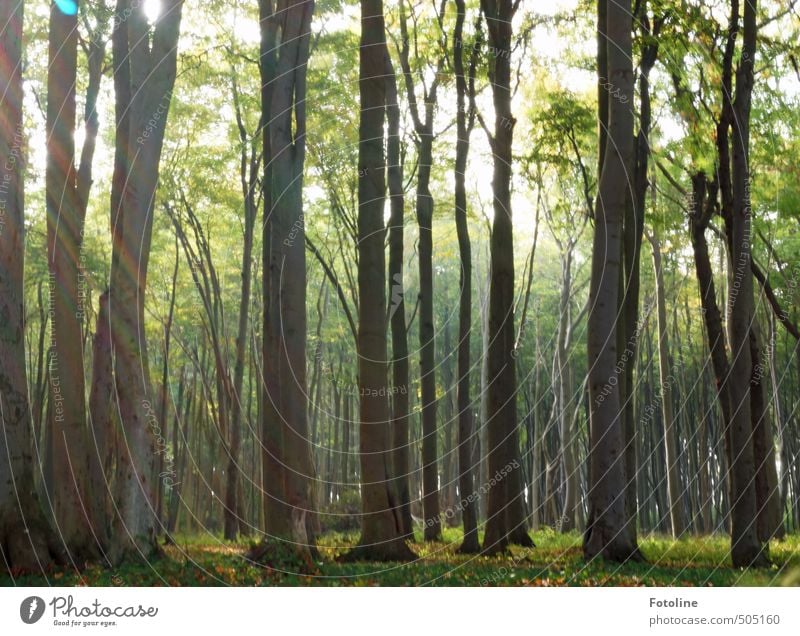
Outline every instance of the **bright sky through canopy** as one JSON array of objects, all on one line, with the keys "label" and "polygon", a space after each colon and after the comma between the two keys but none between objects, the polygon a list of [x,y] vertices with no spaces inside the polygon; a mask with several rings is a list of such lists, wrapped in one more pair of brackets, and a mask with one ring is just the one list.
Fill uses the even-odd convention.
[{"label": "bright sky through canopy", "polygon": [[145,0],[143,6],[145,14],[149,22],[152,24],[156,21],[159,16],[161,9],[161,0]]}]

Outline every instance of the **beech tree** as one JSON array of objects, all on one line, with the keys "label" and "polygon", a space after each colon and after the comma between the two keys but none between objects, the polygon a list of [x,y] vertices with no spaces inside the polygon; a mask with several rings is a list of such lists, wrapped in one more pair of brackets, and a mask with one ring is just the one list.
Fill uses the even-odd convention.
[{"label": "beech tree", "polygon": [[389,314],[392,348],[392,451],[396,504],[403,536],[413,539],[409,477],[410,473],[409,410],[409,391],[410,383],[403,258],[404,254],[404,218],[405,214],[404,167],[402,154],[400,129],[401,119],[397,87],[397,80],[391,58],[386,52],[386,99],[388,134],[387,139],[387,180],[390,197],[391,214],[389,221]]},{"label": "beech tree", "polygon": [[261,75],[262,90],[263,154],[265,158],[263,246],[264,254],[264,339],[263,343],[264,395],[263,431],[266,442],[264,460],[265,519],[269,538],[292,541],[298,550],[308,552],[314,545],[313,525],[314,479],[307,414],[306,363],[306,269],[302,191],[306,138],[306,79],[310,40],[310,26],[315,2],[295,0],[275,5],[269,0],[260,3],[262,43]]},{"label": "beech tree", "polygon": [[87,424],[82,332],[85,313],[86,280],[83,272],[82,255],[85,218],[92,178],[92,166],[98,131],[98,117],[95,111],[100,84],[104,54],[101,33],[90,34],[86,46],[89,76],[85,108],[85,137],[77,168],[75,164],[76,100],[78,40],[78,17],[64,12],[57,4],[51,4],[50,16],[46,126],[47,138],[46,198],[48,239],[47,244],[52,318],[49,357],[49,389],[48,456],[52,458],[51,488],[58,526],[73,558],[79,562],[96,557],[106,540],[106,511],[102,505],[103,497],[94,495],[106,491],[106,480],[96,465],[99,460]]},{"label": "beech tree", "polygon": [[[753,363],[751,352],[751,333],[754,317],[753,279],[751,273],[751,253],[752,215],[749,187],[750,174],[749,151],[751,95],[753,87],[757,29],[755,0],[746,0],[743,14],[741,59],[736,70],[735,97],[729,106],[730,94],[723,96],[731,117],[724,123],[731,126],[732,167],[731,182],[732,206],[729,225],[731,284],[729,293],[731,364],[730,389],[731,403],[732,501],[732,518],[731,551],[734,565],[746,566],[766,560],[768,544],[762,546],[756,521],[758,510],[756,496],[756,459],[754,455],[752,387],[751,378]],[[732,0],[731,28],[738,29],[738,0]],[[729,160],[724,151],[719,158],[721,163]]]},{"label": "beech tree", "polygon": [[[183,0],[165,0],[154,24],[150,25],[142,4],[118,0],[112,43],[116,108],[115,159],[111,201],[111,230],[113,245],[108,304],[116,406],[124,436],[116,454],[116,525],[113,533],[112,558],[118,560],[131,553],[148,555],[156,551],[156,481],[157,433],[154,426],[156,403],[148,374],[140,371],[148,368],[147,343],[144,337],[144,303],[160,160],[168,113],[176,76],[177,52]],[[104,382],[112,365],[105,359],[93,371],[95,381]],[[99,413],[94,427],[111,426],[108,418],[104,423]]]},{"label": "beech tree", "polygon": [[[641,53],[636,71],[638,83],[638,129],[635,134],[633,156],[633,177],[623,223],[623,257],[624,271],[620,289],[622,310],[617,340],[619,349],[618,353],[623,369],[620,386],[621,402],[624,410],[625,476],[625,500],[626,532],[634,544],[637,539],[637,476],[639,472],[636,449],[637,429],[635,418],[635,381],[633,361],[636,357],[639,337],[640,274],[641,248],[645,219],[645,212],[649,182],[648,175],[651,155],[650,140],[652,119],[650,74],[658,58],[660,35],[670,11],[646,1],[635,3],[634,28],[639,34]],[[604,87],[604,91],[615,90],[612,85]],[[652,19],[649,13],[652,7],[655,11]]]},{"label": "beech tree", "polygon": [[[439,84],[445,62],[445,55],[440,51],[436,67],[430,67],[434,76],[429,86],[422,79],[423,91],[422,109],[418,103],[414,75],[411,68],[410,53],[411,42],[408,30],[405,1],[400,1],[400,39],[399,52],[409,107],[416,136],[417,158],[416,214],[419,227],[419,270],[420,276],[419,307],[419,323],[422,438],[422,464],[424,531],[425,541],[441,540],[441,529],[438,475],[436,374],[434,361],[435,349],[435,336],[433,298],[433,248],[432,227],[434,208],[434,199],[430,190],[435,134],[434,126]],[[442,1],[437,18],[441,22],[444,18],[446,3]]]},{"label": "beech tree", "polygon": [[513,129],[515,122],[511,109],[511,72],[512,20],[519,5],[511,0],[482,0],[481,6],[486,19],[489,45],[493,53],[489,71],[495,114],[494,132],[489,134],[493,160],[493,221],[491,239],[491,267],[489,312],[488,389],[488,411],[485,425],[488,429],[488,468],[490,477],[504,473],[489,490],[486,528],[483,549],[484,553],[490,554],[503,551],[509,543],[532,547],[533,543],[527,533],[517,420],[514,310],[514,261],[511,192]]},{"label": "beech tree", "polygon": [[[731,565],[709,573],[709,583],[734,582],[739,568],[790,565],[792,552],[769,544],[800,529],[800,366],[800,253],[796,242],[800,113],[794,91],[797,26],[795,5],[725,3],[597,2],[570,11],[511,0],[362,3],[289,0],[199,4],[181,21],[181,1],[95,3],[58,0],[22,17],[22,3],[4,3],[0,78],[0,541],[5,581],[93,583],[106,566],[128,583],[124,559],[149,563],[149,583],[187,546],[221,583],[284,582],[338,568],[346,575],[370,570],[370,582],[438,580],[450,554],[485,552],[479,566],[464,558],[444,573],[451,583],[535,581],[529,554],[514,549],[513,577],[501,555],[508,546],[582,547],[586,562],[618,561],[606,582],[618,583],[643,552],[659,563],[675,541],[704,550],[697,535],[730,535]],[[411,568],[323,564],[333,556],[342,561],[424,561]],[[653,568],[655,580],[688,581],[687,575]],[[566,563],[556,582],[574,582],[578,573]],[[104,76],[113,74],[114,99],[104,99]],[[597,35],[597,60],[580,44]],[[755,583],[771,579],[766,570],[747,573]],[[434,551],[412,541],[443,539]],[[254,541],[247,553],[236,548],[248,534]],[[641,259],[642,231],[652,250]]]},{"label": "beech tree", "polygon": [[657,321],[658,337],[659,371],[661,387],[661,398],[664,427],[664,442],[667,477],[667,490],[669,501],[669,513],[672,535],[677,538],[684,534],[686,526],[682,500],[683,492],[680,475],[680,467],[678,461],[678,442],[676,428],[676,420],[673,414],[673,386],[675,382],[672,369],[662,262],[661,245],[657,231],[654,229],[647,237],[651,245],[654,271],[656,280]]},{"label": "beech tree", "polygon": [[4,54],[0,57],[0,156],[4,157],[0,187],[0,210],[3,222],[0,232],[0,313],[3,317],[3,326],[0,330],[0,419],[3,431],[0,441],[0,452],[3,460],[0,464],[0,551],[5,565],[10,570],[44,571],[58,556],[60,548],[43,512],[34,482],[32,452],[33,442],[26,372],[23,305],[24,253],[25,231],[24,204],[25,138],[23,128],[22,35],[24,3],[20,1],[0,4],[0,46]]},{"label": "beech tree", "polygon": [[481,47],[479,30],[468,60],[468,69],[465,74],[465,58],[464,25],[466,17],[466,8],[464,0],[455,0],[456,12],[456,24],[453,32],[452,53],[457,95],[456,123],[457,127],[456,154],[454,173],[455,181],[455,220],[458,237],[460,261],[458,355],[457,382],[459,492],[463,503],[462,516],[464,528],[464,539],[458,550],[463,553],[477,553],[480,548],[477,530],[477,507],[475,501],[475,476],[473,467],[476,438],[470,395],[472,308],[472,252],[469,234],[466,183],[466,171],[470,146],[470,136],[476,121],[475,80],[478,57]]},{"label": "beech tree", "polygon": [[359,77],[360,110],[358,175],[358,288],[359,294],[358,329],[358,382],[360,393],[360,455],[362,490],[361,535],[358,546],[350,552],[349,558],[367,558],[371,560],[405,560],[414,557],[404,541],[403,528],[394,512],[394,504],[391,489],[388,424],[390,420],[387,397],[386,293],[383,208],[386,195],[386,165],[383,133],[386,110],[385,54],[386,48],[383,0],[361,0],[361,37],[359,51],[360,68]]},{"label": "beech tree", "polygon": [[[617,317],[620,304],[620,291],[623,223],[630,187],[628,180],[633,160],[633,116],[629,105],[633,92],[633,73],[631,59],[631,3],[598,1],[605,5],[605,30],[600,23],[597,38],[606,42],[607,82],[617,92],[608,98],[607,139],[600,145],[604,152],[600,173],[596,205],[587,336],[590,413],[590,446],[589,513],[584,539],[584,554],[588,558],[599,556],[618,561],[641,558],[633,537],[625,530],[628,524],[625,502],[627,472],[620,383],[616,369],[619,343]],[[601,118],[601,129],[605,128]]]}]

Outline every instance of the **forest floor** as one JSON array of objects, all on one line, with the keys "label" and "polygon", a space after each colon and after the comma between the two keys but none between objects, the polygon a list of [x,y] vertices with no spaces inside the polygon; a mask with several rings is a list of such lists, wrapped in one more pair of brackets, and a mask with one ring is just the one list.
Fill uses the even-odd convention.
[{"label": "forest floor", "polygon": [[410,585],[453,586],[509,585],[520,586],[744,586],[800,585],[800,536],[793,535],[771,544],[772,568],[747,570],[731,568],[729,554],[729,540],[726,536],[692,537],[677,541],[663,536],[642,536],[639,543],[647,563],[613,564],[597,560],[587,563],[583,558],[579,533],[558,534],[549,529],[532,533],[537,547],[528,549],[513,548],[510,554],[497,557],[470,556],[455,554],[461,539],[460,529],[446,528],[443,542],[427,543],[419,542],[412,546],[419,559],[409,563],[339,563],[336,559],[357,541],[357,533],[333,533],[324,535],[318,540],[322,559],[309,567],[286,560],[264,558],[260,564],[254,564],[245,558],[249,542],[229,543],[208,537],[176,537],[177,545],[167,546],[163,557],[148,563],[131,563],[112,569],[92,566],[79,573],[73,569],[54,570],[46,575],[10,577],[6,574],[0,575],[0,585],[181,586],[231,585],[236,586],[281,585],[292,586],[406,586]]}]

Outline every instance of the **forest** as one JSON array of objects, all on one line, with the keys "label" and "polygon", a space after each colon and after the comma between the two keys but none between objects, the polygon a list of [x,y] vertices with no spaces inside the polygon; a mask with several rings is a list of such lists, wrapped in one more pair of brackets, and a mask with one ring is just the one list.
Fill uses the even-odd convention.
[{"label": "forest", "polygon": [[800,6],[792,0],[1,0],[0,19],[0,583],[4,585],[800,585]]}]

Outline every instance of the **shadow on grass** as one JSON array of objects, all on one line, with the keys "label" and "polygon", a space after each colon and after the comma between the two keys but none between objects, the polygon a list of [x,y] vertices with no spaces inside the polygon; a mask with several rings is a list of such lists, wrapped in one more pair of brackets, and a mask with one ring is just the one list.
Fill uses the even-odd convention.
[{"label": "shadow on grass", "polygon": [[793,535],[771,545],[772,568],[747,570],[731,568],[729,553],[729,538],[721,535],[685,538],[677,541],[665,536],[645,536],[640,539],[640,548],[648,562],[619,564],[584,560],[579,533],[559,534],[547,528],[532,534],[537,548],[512,548],[508,554],[495,557],[457,553],[463,534],[458,528],[446,528],[441,542],[419,542],[414,544],[415,558],[406,562],[346,561],[341,560],[358,542],[358,533],[329,533],[318,538],[319,558],[310,569],[269,550],[254,559],[247,557],[253,545],[244,541],[231,543],[214,536],[175,536],[175,544],[164,548],[165,556],[155,561],[126,563],[115,569],[91,566],[80,572],[66,568],[11,578],[6,574],[0,575],[0,585],[185,586],[309,586],[518,586],[734,586],[800,585],[800,535]]}]

